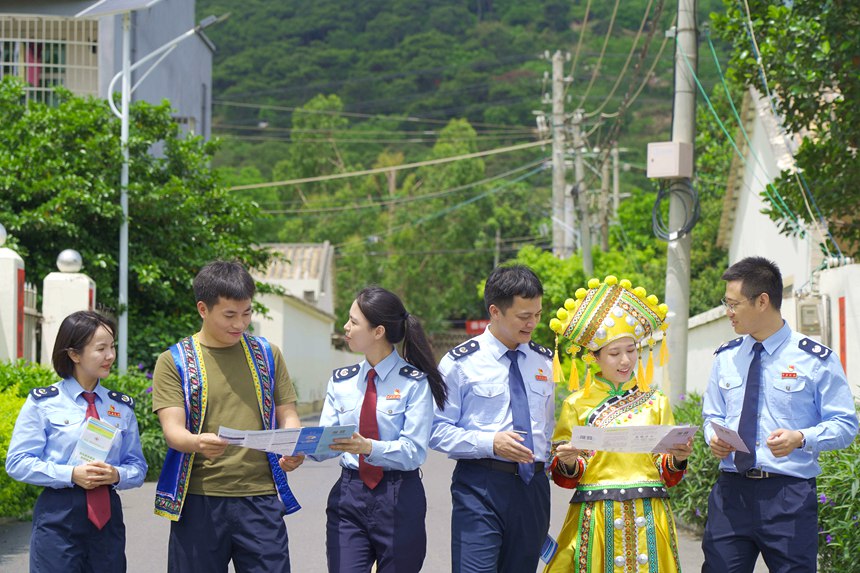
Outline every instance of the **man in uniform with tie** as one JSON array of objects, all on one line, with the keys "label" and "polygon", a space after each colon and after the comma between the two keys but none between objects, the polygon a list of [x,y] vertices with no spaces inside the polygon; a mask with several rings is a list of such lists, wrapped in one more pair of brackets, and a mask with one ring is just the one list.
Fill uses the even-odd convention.
[{"label": "man in uniform with tie", "polygon": [[496,268],[486,281],[484,299],[491,321],[484,333],[454,348],[440,362],[439,368],[448,389],[448,403],[443,410],[436,408],[430,446],[458,461],[452,477],[452,569],[453,573],[492,572],[522,573],[535,570],[548,529],[550,501],[549,486],[544,467],[549,458],[549,441],[554,425],[554,399],[552,379],[552,351],[532,342],[531,335],[541,317],[543,288],[538,278],[527,266],[516,265]]},{"label": "man in uniform with tie", "polygon": [[[735,332],[741,336],[718,347],[703,403],[704,433],[713,454],[720,459],[721,474],[710,495],[703,547],[705,561],[701,571],[715,573],[751,572],[760,552],[771,572],[816,572],[817,555],[817,504],[815,478],[821,470],[817,460],[819,452],[847,447],[857,434],[858,423],[852,395],[838,357],[828,347],[791,330],[780,315],[783,287],[780,271],[774,263],[760,257],[750,257],[733,264],[721,277],[727,282],[723,303]],[[716,436],[711,421],[737,431],[749,452],[738,450]]]}]

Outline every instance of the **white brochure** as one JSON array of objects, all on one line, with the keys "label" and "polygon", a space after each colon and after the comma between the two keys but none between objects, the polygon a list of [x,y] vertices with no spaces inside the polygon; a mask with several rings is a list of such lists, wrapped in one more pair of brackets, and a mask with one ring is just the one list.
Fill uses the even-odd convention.
[{"label": "white brochure", "polygon": [[624,426],[607,427],[574,426],[571,431],[570,443],[575,447],[584,450],[606,451],[628,453],[668,453],[670,448],[685,444],[693,437],[698,430],[698,426],[672,426],[664,425]]},{"label": "white brochure", "polygon": [[225,439],[232,445],[254,449],[288,456],[297,455],[320,454],[328,452],[334,439],[351,437],[356,428],[355,424],[342,426],[290,428],[256,431],[238,430],[222,426],[219,429],[218,436]]}]

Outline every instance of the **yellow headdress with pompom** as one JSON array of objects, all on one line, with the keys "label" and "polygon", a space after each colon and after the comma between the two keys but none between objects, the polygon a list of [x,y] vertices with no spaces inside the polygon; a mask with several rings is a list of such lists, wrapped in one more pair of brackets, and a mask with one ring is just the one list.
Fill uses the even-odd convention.
[{"label": "yellow headdress with pompom", "polygon": [[[637,344],[647,343],[650,349],[655,343],[655,336],[663,332],[659,365],[664,366],[668,359],[665,336],[668,325],[665,321],[668,310],[667,304],[661,304],[655,295],[648,295],[643,287],[632,288],[631,282],[625,279],[620,281],[614,276],[607,276],[603,282],[595,278],[589,280],[587,289],[581,288],[576,291],[575,298],[567,299],[550,323],[550,327],[556,334],[556,357],[558,353],[559,337],[572,341],[568,350],[574,359],[569,385],[572,391],[578,389],[579,376],[575,358],[582,348],[588,350],[583,358],[589,365],[594,359],[591,353],[620,338],[627,337],[634,339]],[[642,372],[641,357],[638,376],[640,388],[647,391],[653,376],[653,359],[648,364],[647,372]],[[554,380],[561,382],[560,362],[553,365],[560,370],[554,373]],[[585,386],[587,392],[591,381],[591,368],[587,370]]]}]

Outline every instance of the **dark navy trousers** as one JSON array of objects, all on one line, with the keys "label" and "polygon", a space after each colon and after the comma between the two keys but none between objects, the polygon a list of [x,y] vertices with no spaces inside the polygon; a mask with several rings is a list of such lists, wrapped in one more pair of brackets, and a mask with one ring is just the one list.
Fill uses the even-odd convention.
[{"label": "dark navy trousers", "polygon": [[236,573],[290,573],[290,566],[287,530],[284,520],[285,512],[284,507],[277,495],[269,495],[238,497],[222,497],[188,494],[184,503],[180,520],[171,523],[168,550],[168,572],[173,573],[226,573],[231,559]]},{"label": "dark navy trousers", "polygon": [[548,532],[550,517],[550,495],[548,478],[543,471],[536,472],[530,483],[526,484],[516,475],[476,465],[467,461],[459,461],[454,470],[451,489],[453,506],[452,515],[452,573],[520,573],[536,571],[542,545]]},{"label": "dark navy trousers", "polygon": [[425,528],[426,498],[419,471],[385,471],[381,482],[372,490],[365,486],[356,470],[343,468],[341,478],[335,483],[328,497],[327,509],[326,540],[328,569],[330,573],[368,573],[375,562],[379,573],[419,573],[426,554],[426,532]]},{"label": "dark navy trousers", "polygon": [[722,472],[709,497],[707,522],[702,544],[705,560],[702,573],[751,573],[760,552],[771,573],[815,573],[818,547],[816,483],[814,478],[806,479],[775,475],[761,479],[752,479],[730,472]]},{"label": "dark navy trousers", "polygon": [[126,571],[125,544],[126,540],[121,501],[115,490],[110,487],[111,518],[100,531],[88,520],[85,489],[76,487],[59,489],[45,488],[37,500],[33,512],[33,526],[30,544],[30,573],[82,573],[95,572],[122,573]]}]

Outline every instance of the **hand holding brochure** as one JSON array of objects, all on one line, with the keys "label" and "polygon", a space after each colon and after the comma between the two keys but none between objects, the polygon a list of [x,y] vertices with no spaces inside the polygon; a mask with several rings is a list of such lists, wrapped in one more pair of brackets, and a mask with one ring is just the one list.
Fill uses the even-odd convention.
[{"label": "hand holding brochure", "polygon": [[80,465],[95,461],[105,461],[119,432],[117,428],[110,424],[98,419],[90,417],[86,421],[81,435],[69,460],[70,465]]},{"label": "hand holding brochure", "polygon": [[629,426],[620,425],[608,427],[574,426],[571,431],[570,443],[579,449],[628,453],[668,453],[669,449],[679,445],[686,444],[697,432],[699,426],[673,426],[663,425]]},{"label": "hand holding brochure", "polygon": [[737,432],[729,428],[712,421],[711,426],[718,438],[727,443],[738,451],[746,453],[750,453],[749,450]]},{"label": "hand holding brochure", "polygon": [[222,426],[219,429],[218,436],[226,440],[232,445],[254,449],[288,456],[299,455],[310,455],[327,453],[334,439],[343,438],[348,438],[357,430],[355,425],[340,426],[292,428],[256,431],[238,430]]}]

